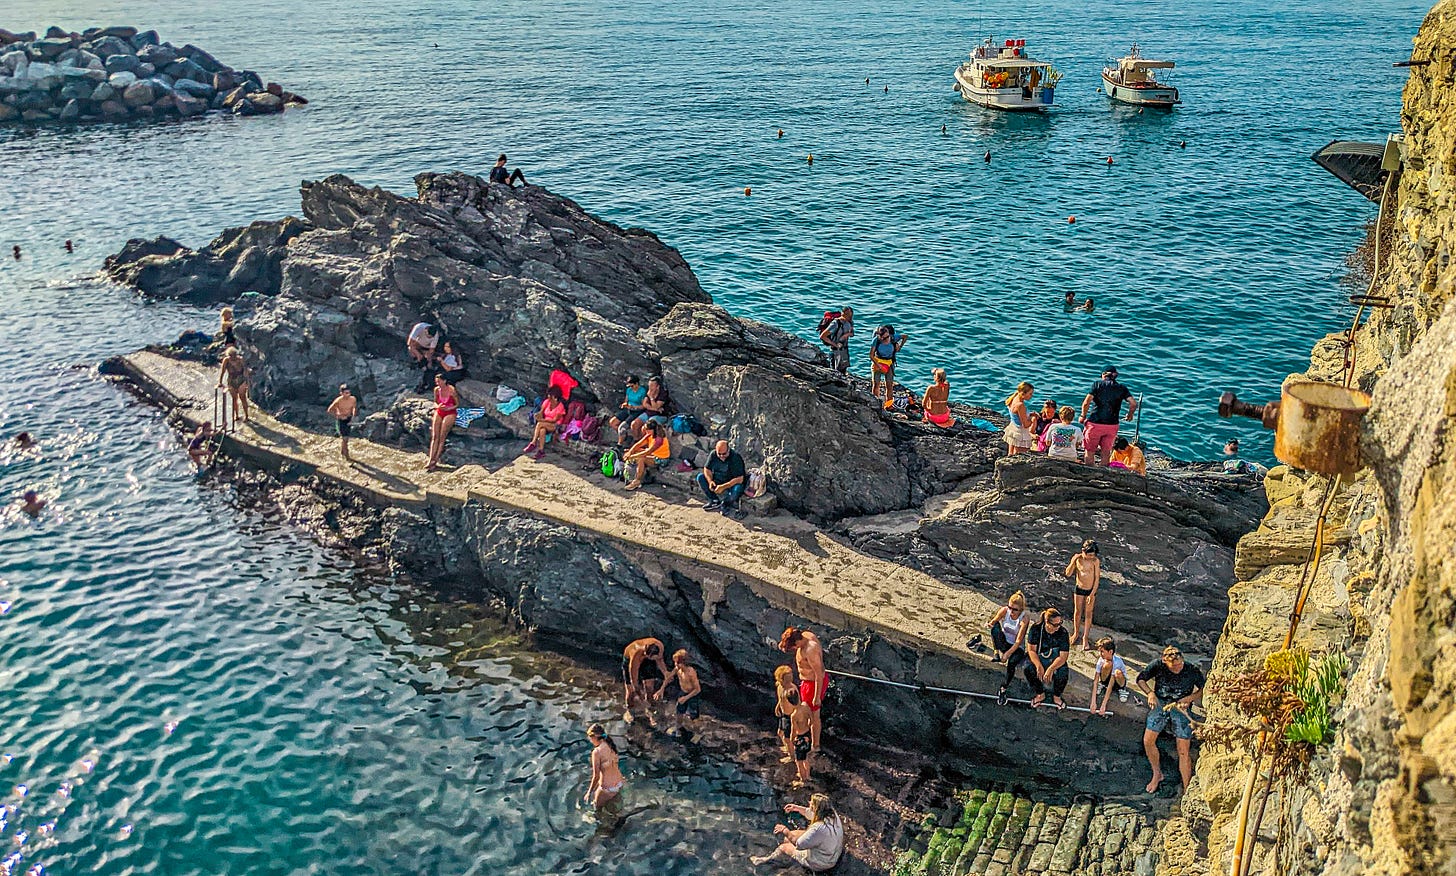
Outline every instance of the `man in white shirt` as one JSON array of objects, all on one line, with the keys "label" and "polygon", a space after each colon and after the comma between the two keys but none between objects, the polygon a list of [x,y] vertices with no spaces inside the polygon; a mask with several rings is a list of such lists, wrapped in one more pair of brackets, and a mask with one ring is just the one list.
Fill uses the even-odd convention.
[{"label": "man in white shirt", "polygon": [[407,349],[413,361],[422,368],[428,368],[434,361],[436,348],[438,341],[438,333],[433,332],[433,326],[425,322],[421,322],[414,325],[407,338]]}]

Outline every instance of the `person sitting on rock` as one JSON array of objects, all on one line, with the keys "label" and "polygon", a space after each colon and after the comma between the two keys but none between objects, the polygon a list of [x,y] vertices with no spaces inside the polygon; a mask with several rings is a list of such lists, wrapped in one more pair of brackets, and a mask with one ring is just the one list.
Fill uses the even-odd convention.
[{"label": "person sitting on rock", "polygon": [[442,351],[438,359],[438,367],[448,383],[454,385],[469,377],[463,358],[457,351],[452,341],[445,341],[441,347]]},{"label": "person sitting on rock", "polygon": [[411,330],[407,338],[407,350],[415,365],[423,369],[428,369],[433,365],[439,336],[431,324],[424,322],[418,322]]},{"label": "person sitting on rock", "polygon": [[793,830],[782,824],[775,825],[774,833],[782,841],[771,854],[750,857],[752,865],[795,863],[814,873],[833,871],[841,859],[845,845],[845,832],[843,822],[826,794],[818,793],[811,796],[808,807],[788,803],[783,807],[785,812],[801,815],[809,822],[805,830]]},{"label": "person sitting on rock", "polygon": [[1059,421],[1058,407],[1055,401],[1048,398],[1044,403],[1042,408],[1031,414],[1031,422],[1030,431],[1034,440],[1034,445],[1039,452],[1046,452],[1047,448],[1044,439],[1045,430],[1051,425]]},{"label": "person sitting on rock", "polygon": [[945,370],[941,368],[935,368],[932,372],[933,382],[925,391],[922,402],[924,420],[945,429],[955,425],[955,420],[951,415],[948,404],[949,386]]},{"label": "person sitting on rock", "polygon": [[220,337],[224,345],[236,345],[235,330],[234,309],[230,306],[226,306],[221,309],[220,316]]},{"label": "person sitting on rock", "polygon": [[708,500],[703,506],[704,510],[719,510],[726,515],[730,515],[736,511],[746,486],[746,466],[740,454],[730,448],[727,440],[719,440],[707,462],[697,476],[696,481]]},{"label": "person sitting on rock", "polygon": [[1139,446],[1130,442],[1124,437],[1117,437],[1114,441],[1112,457],[1112,466],[1121,467],[1142,476],[1146,476],[1146,466],[1145,455]]},{"label": "person sitting on rock", "polygon": [[[1014,667],[1010,667],[1013,653],[1023,650],[1021,640],[1023,630],[1030,625],[1027,604],[1024,594],[1018,590],[1009,597],[1005,605],[1001,606],[993,616],[988,625],[993,647],[993,660],[997,662],[1007,662],[1009,667],[1007,679],[1008,684],[1014,674]],[[968,642],[968,646],[975,647],[980,644],[982,638],[978,635]]]},{"label": "person sitting on rock", "polygon": [[[1116,690],[1120,702],[1127,702],[1128,698],[1126,666],[1122,658],[1115,653],[1115,641],[1109,636],[1104,636],[1095,643],[1098,657],[1093,673],[1089,709],[1090,714],[1106,716],[1110,714],[1108,706],[1113,691]],[[1098,701],[1099,688],[1102,694],[1100,705]]]},{"label": "person sitting on rock", "polygon": [[532,439],[521,452],[538,460],[544,458],[546,442],[566,423],[567,409],[560,388],[551,385],[547,390],[541,405],[536,413]]},{"label": "person sitting on rock", "polygon": [[1048,457],[1081,463],[1082,459],[1081,448],[1084,436],[1083,429],[1074,423],[1075,412],[1071,406],[1063,406],[1059,412],[1059,421],[1047,426],[1042,435]]},{"label": "person sitting on rock", "polygon": [[657,422],[665,427],[670,423],[671,401],[662,379],[659,375],[649,378],[642,404],[642,411],[632,423],[632,436],[639,439],[649,421]]},{"label": "person sitting on rock", "polygon": [[37,518],[46,505],[46,500],[40,498],[35,490],[28,490],[23,493],[20,510],[32,518]]},{"label": "person sitting on rock", "polygon": [[489,173],[489,182],[497,184],[505,184],[514,189],[517,179],[524,185],[526,184],[522,171],[518,168],[510,172],[506,169],[507,157],[503,152],[498,157],[494,166]]},{"label": "person sitting on rock", "polygon": [[[1181,777],[1185,790],[1191,781],[1193,770],[1191,747],[1193,728],[1189,708],[1201,695],[1205,680],[1201,670],[1186,663],[1178,647],[1170,645],[1163,650],[1161,659],[1148,664],[1137,676],[1137,685],[1148,697],[1149,712],[1146,721],[1143,739],[1144,751],[1152,770],[1152,777],[1145,789],[1149,794],[1156,792],[1163,778],[1157,740],[1162,731],[1171,724],[1175,739]],[[1154,687],[1149,689],[1147,681],[1153,681]]]},{"label": "person sitting on rock", "polygon": [[1043,611],[1039,622],[1031,626],[1027,633],[1025,644],[1028,662],[1024,669],[1024,676],[1034,692],[1031,705],[1036,708],[1044,702],[1049,690],[1055,704],[1059,710],[1066,707],[1061,696],[1068,682],[1070,673],[1067,664],[1070,654],[1070,637],[1062,622],[1062,615],[1058,609],[1050,608]]},{"label": "person sitting on rock", "polygon": [[192,462],[200,468],[204,468],[212,463],[214,454],[212,443],[213,435],[213,427],[211,422],[203,422],[198,428],[188,443],[188,454]]},{"label": "person sitting on rock", "polygon": [[624,400],[619,406],[620,413],[609,420],[610,426],[618,432],[618,444],[625,447],[630,444],[633,438],[632,426],[642,412],[647,390],[641,383],[640,378],[634,374],[629,374],[626,379],[624,394]]},{"label": "person sitting on rock", "polygon": [[634,721],[633,708],[634,702],[639,704],[645,712],[650,726],[655,727],[656,721],[651,706],[669,672],[664,660],[665,648],[662,642],[655,638],[647,637],[630,642],[624,649],[621,665],[621,673],[624,686],[624,709],[623,720],[630,725]]},{"label": "person sitting on rock", "polygon": [[647,472],[660,465],[671,456],[669,440],[664,427],[656,421],[649,421],[641,437],[625,454],[624,461],[630,465],[636,465],[633,477],[624,487],[628,490],[639,489]]}]

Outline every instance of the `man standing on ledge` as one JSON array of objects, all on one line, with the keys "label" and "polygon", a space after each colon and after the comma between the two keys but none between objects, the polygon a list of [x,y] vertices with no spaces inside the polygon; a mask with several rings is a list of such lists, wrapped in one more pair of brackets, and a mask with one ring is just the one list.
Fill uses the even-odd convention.
[{"label": "man standing on ledge", "polygon": [[828,684],[828,677],[824,665],[822,644],[815,633],[790,627],[784,631],[778,647],[782,652],[794,655],[798,678],[800,684],[799,691],[801,699],[811,709],[811,749],[815,752],[820,751],[821,727],[821,708]]},{"label": "man standing on ledge", "polygon": [[724,515],[731,516],[737,511],[739,501],[744,492],[746,483],[746,467],[741,455],[731,449],[726,439],[716,443],[714,452],[698,475],[696,481],[708,499],[703,510],[720,510]]},{"label": "man standing on ledge", "polygon": [[518,179],[523,186],[527,184],[519,167],[509,173],[506,168],[507,156],[503,152],[498,157],[489,175],[489,182],[494,183],[505,184],[512,188],[516,187],[515,183]]},{"label": "man standing on ledge", "polygon": [[339,388],[339,394],[327,409],[327,413],[335,418],[337,433],[340,439],[340,452],[343,459],[352,461],[348,451],[348,444],[351,433],[351,422],[357,412],[357,399],[353,397],[347,385],[341,384]]},{"label": "man standing on ledge", "polygon": [[[1118,372],[1115,367],[1107,367],[1102,374],[1102,379],[1095,383],[1082,403],[1081,410],[1082,417],[1086,424],[1084,432],[1084,463],[1089,464],[1099,464],[1105,467],[1110,465],[1123,401],[1128,400],[1128,409],[1124,419],[1131,421],[1138,407],[1138,402],[1127,387],[1117,382]],[[1102,453],[1100,463],[1096,463],[1098,451]]]},{"label": "man standing on ledge", "polygon": [[[1137,675],[1137,685],[1147,695],[1150,709],[1145,725],[1143,745],[1152,770],[1152,777],[1146,788],[1148,793],[1155,793],[1163,777],[1157,741],[1161,731],[1171,723],[1175,738],[1180,772],[1185,791],[1191,781],[1193,770],[1191,751],[1192,722],[1188,709],[1201,695],[1205,679],[1201,670],[1186,663],[1179,649],[1171,645],[1164,648],[1161,660],[1150,663]],[[1147,683],[1154,681],[1154,688],[1150,691]]]}]

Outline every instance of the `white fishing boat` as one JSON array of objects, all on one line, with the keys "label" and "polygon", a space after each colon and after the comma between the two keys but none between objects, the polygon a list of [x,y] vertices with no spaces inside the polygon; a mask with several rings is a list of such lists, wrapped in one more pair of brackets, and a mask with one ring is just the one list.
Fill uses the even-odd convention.
[{"label": "white fishing boat", "polygon": [[1024,40],[1005,40],[1001,46],[988,37],[955,71],[955,88],[966,100],[988,108],[1004,110],[1040,110],[1053,105],[1056,84],[1062,76],[1050,63],[1032,59],[1026,53]]},{"label": "white fishing boat", "polygon": [[1175,65],[1174,61],[1146,59],[1142,57],[1138,46],[1134,43],[1128,55],[1115,61],[1104,69],[1102,75],[1105,91],[1112,100],[1139,106],[1152,106],[1169,108],[1181,102],[1177,88],[1164,82],[1158,81],[1153,71],[1173,69]]}]

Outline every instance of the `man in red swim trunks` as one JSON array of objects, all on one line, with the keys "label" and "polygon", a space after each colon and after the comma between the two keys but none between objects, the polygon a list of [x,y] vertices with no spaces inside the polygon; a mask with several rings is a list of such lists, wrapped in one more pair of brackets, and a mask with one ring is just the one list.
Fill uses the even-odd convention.
[{"label": "man in red swim trunks", "polygon": [[799,683],[800,699],[809,706],[811,711],[811,747],[814,752],[820,751],[821,725],[820,711],[829,681],[824,665],[822,644],[816,634],[789,626],[784,632],[779,643],[779,648],[782,652],[794,655]]}]

